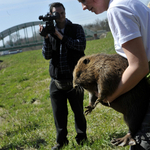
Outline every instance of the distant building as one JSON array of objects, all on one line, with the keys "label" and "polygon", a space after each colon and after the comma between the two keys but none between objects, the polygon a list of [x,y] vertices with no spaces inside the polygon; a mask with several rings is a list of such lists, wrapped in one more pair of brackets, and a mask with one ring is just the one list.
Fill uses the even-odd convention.
[{"label": "distant building", "polygon": [[106,35],[106,31],[104,30],[93,31],[88,29],[89,28],[84,28],[84,32],[87,40],[99,39],[103,33],[104,34]]},{"label": "distant building", "polygon": [[150,8],[150,1],[147,6],[148,7]]}]

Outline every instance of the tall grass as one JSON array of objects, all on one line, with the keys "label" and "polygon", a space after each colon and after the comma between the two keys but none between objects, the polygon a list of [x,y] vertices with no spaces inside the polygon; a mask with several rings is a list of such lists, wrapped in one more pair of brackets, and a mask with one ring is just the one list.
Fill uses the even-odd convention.
[{"label": "tall grass", "polygon": [[[50,150],[55,143],[56,135],[50,99],[49,90],[50,79],[48,69],[49,71],[49,61],[45,60],[42,55],[41,50],[34,51],[29,51],[13,55],[1,56],[0,59],[4,61],[0,63],[0,129],[0,150],[33,150],[37,149],[44,150]],[[110,108],[99,105],[94,109],[92,113],[86,116],[87,122],[87,128],[88,142],[83,145],[83,147],[76,144],[75,138],[76,134],[74,124],[74,115],[68,103],[69,112],[68,119],[68,133],[69,145],[63,148],[66,150],[115,150],[125,150],[129,149],[129,146],[125,147],[126,148],[115,147],[110,144],[110,140],[114,137],[119,137],[125,135],[128,129],[123,120],[122,115]],[[103,52],[106,53],[115,53],[113,46],[113,40],[110,32],[105,39],[100,39],[87,42],[87,46],[85,51],[86,55]],[[88,106],[88,94],[85,90],[84,101],[84,106]]]}]

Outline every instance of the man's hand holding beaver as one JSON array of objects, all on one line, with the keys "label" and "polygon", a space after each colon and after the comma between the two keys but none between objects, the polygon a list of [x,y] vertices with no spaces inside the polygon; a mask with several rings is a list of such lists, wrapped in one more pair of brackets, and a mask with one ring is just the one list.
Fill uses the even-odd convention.
[{"label": "man's hand holding beaver", "polygon": [[113,97],[109,96],[107,98],[103,100],[103,102],[108,104],[110,107],[110,103],[114,101],[115,100],[111,98]]}]

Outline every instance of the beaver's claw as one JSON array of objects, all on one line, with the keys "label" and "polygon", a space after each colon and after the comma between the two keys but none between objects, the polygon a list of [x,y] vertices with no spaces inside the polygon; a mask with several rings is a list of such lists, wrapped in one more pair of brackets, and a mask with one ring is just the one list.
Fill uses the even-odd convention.
[{"label": "beaver's claw", "polygon": [[134,139],[133,139],[129,133],[127,135],[121,138],[114,139],[111,141],[112,145],[118,146],[122,146],[123,147],[129,145],[136,145],[136,143]]},{"label": "beaver's claw", "polygon": [[100,104],[100,100],[98,98],[95,102],[93,107],[95,108],[96,107],[99,102]]},{"label": "beaver's claw", "polygon": [[86,108],[85,113],[87,115],[92,112],[92,110],[96,107],[94,107],[90,105],[85,107]]}]

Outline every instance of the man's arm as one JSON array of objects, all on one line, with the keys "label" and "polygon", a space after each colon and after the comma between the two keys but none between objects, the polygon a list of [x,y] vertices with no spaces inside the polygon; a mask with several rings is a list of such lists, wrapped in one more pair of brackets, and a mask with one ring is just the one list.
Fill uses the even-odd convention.
[{"label": "man's arm", "polygon": [[118,87],[114,93],[105,100],[103,101],[106,102],[111,102],[121,95],[127,92],[137,85],[141,79],[145,77],[149,71],[149,67],[147,58],[144,47],[143,42],[141,37],[139,37],[129,41],[122,45],[122,47],[127,57],[129,65],[127,68],[124,72],[122,76],[121,80]]},{"label": "man's arm", "polygon": [[52,57],[52,45],[50,44],[49,37],[48,38],[44,38],[42,50],[43,57],[47,60],[51,59]]},{"label": "man's arm", "polygon": [[[52,58],[52,48],[51,43],[50,43],[48,34],[44,37],[42,38],[44,38],[42,50],[43,57],[48,60]],[[41,33],[43,29],[43,26],[41,25],[39,25],[39,32]]]}]

